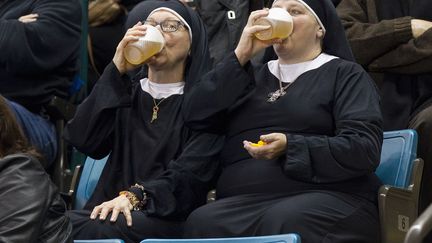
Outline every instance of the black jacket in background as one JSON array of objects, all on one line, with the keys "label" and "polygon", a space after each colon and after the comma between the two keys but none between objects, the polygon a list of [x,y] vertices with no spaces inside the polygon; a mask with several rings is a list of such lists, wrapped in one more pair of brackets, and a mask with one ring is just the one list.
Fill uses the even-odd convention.
[{"label": "black jacket in background", "polygon": [[[0,2],[0,94],[24,106],[31,111],[36,112],[55,95],[62,97],[66,97],[74,75],[78,72],[77,60],[79,56],[81,25],[81,8],[79,0],[5,0]],[[21,23],[18,18],[35,12],[39,15],[37,21],[29,23]]]},{"label": "black jacket in background", "polygon": [[72,228],[68,218],[64,215],[65,211],[65,205],[57,191],[56,187],[52,184],[48,175],[46,174],[39,161],[32,157],[24,154],[14,154],[0,159],[0,242],[5,243],[31,243],[35,242],[52,243],[61,243],[72,242],[70,236]]},{"label": "black jacket in background", "polygon": [[249,16],[250,6],[250,1],[240,0],[196,0],[197,10],[204,22],[207,28],[211,58],[214,65],[221,61],[229,52],[234,50],[237,45],[244,27],[246,24]]}]

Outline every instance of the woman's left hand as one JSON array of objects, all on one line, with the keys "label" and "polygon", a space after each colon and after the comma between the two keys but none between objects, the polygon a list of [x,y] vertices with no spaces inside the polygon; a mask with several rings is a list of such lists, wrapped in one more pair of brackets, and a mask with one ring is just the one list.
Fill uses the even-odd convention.
[{"label": "woman's left hand", "polygon": [[284,154],[286,150],[287,144],[287,139],[285,134],[281,133],[273,133],[269,134],[260,136],[260,140],[264,142],[265,144],[261,146],[252,146],[250,141],[243,141],[244,147],[253,158],[258,159],[263,159],[268,160],[277,158]]},{"label": "woman's left hand", "polygon": [[103,203],[95,207],[92,212],[90,216],[90,218],[94,220],[99,214],[99,220],[105,220],[109,213],[112,212],[110,220],[111,222],[115,222],[117,219],[119,214],[122,213],[124,214],[128,226],[132,226],[132,220],[131,211],[133,207],[128,198],[127,199],[125,195],[121,195],[109,201]]}]

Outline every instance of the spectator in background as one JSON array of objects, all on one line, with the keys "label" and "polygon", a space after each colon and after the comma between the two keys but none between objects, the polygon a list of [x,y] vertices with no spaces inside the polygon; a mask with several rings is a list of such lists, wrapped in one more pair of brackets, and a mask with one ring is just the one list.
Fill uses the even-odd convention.
[{"label": "spectator in background", "polygon": [[45,172],[39,161],[40,156],[33,147],[29,145],[5,99],[0,96],[0,242],[23,242],[68,243],[72,241],[71,237],[72,227],[68,219],[64,214],[66,210],[65,205],[57,191],[56,187],[52,184],[49,177]]},{"label": "spectator in background", "polygon": [[29,140],[43,155],[44,166],[47,167],[54,161],[57,154],[57,139],[54,125],[49,121],[44,106],[55,96],[66,98],[74,76],[78,72],[77,60],[79,56],[81,20],[81,8],[78,0],[28,0],[22,1],[4,0],[0,4],[0,94],[6,98],[25,134]]},{"label": "spectator in background", "polygon": [[[255,10],[261,9],[266,6],[271,6],[272,1],[254,0],[229,0],[225,1],[213,0],[194,0],[196,6],[196,10],[203,20],[206,26],[209,39],[210,54],[212,59],[213,65],[215,65],[219,62],[232,51],[234,50],[238,43],[243,29],[247,22],[248,17],[250,13]],[[259,57],[256,57],[257,62],[260,62]]]},{"label": "spectator in background", "polygon": [[432,81],[432,0],[343,0],[338,6],[337,10],[344,26],[353,51],[357,61],[367,69],[380,89],[382,109],[384,121],[384,130],[392,130],[410,128],[416,129],[419,135],[419,141],[417,155],[425,161],[421,186],[419,211],[423,211],[432,201]]}]

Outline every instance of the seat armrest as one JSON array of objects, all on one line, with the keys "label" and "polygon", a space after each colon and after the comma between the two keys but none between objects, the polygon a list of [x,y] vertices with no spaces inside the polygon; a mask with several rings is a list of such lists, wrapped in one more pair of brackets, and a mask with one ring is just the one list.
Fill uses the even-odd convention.
[{"label": "seat armrest", "polygon": [[60,194],[65,202],[67,206],[68,210],[73,209],[73,203],[75,198],[76,190],[78,186],[79,178],[80,178],[82,169],[81,170],[81,165],[77,165],[74,170],[74,171],[69,189],[69,191],[67,192],[60,192]]},{"label": "seat armrest", "polygon": [[410,227],[410,226],[416,219],[418,215],[418,202],[421,178],[423,167],[423,161],[417,158],[414,162],[410,186],[407,188],[401,188],[385,185],[381,186],[378,197],[379,201],[379,209],[382,232],[382,243],[399,242],[403,242],[406,233]]},{"label": "seat armrest", "polygon": [[415,221],[410,228],[405,238],[405,243],[421,243],[426,235],[431,231],[432,227],[432,204],[428,206],[428,207]]}]

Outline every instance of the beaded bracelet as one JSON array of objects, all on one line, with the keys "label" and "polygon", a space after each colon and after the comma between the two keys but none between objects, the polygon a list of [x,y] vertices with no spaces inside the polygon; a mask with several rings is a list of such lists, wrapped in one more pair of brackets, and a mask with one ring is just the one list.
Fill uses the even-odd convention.
[{"label": "beaded bracelet", "polygon": [[141,192],[142,198],[140,198],[140,201],[144,204],[147,199],[148,199],[147,194],[145,191],[145,190],[144,186],[141,185],[137,183],[134,183],[136,184],[130,187],[130,191],[134,191],[133,192],[137,191],[137,189]]},{"label": "beaded bracelet", "polygon": [[137,196],[133,193],[129,191],[122,191],[118,194],[121,195],[123,195],[128,199],[132,206],[134,211],[137,211],[142,209],[143,205],[141,201],[139,200],[138,200]]}]

